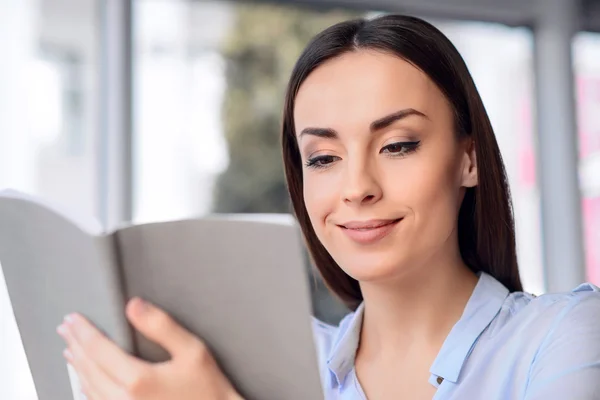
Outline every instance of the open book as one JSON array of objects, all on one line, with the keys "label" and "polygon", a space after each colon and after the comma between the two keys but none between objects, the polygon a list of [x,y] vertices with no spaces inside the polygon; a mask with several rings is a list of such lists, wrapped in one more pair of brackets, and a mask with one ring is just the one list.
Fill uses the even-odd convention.
[{"label": "open book", "polygon": [[11,191],[2,191],[0,195],[0,260],[16,319],[38,395],[39,400],[60,400],[73,398],[70,378],[62,354],[65,343],[54,331],[69,312],[80,312],[127,351],[149,361],[165,361],[168,357],[165,351],[132,330],[125,317],[124,309],[127,300],[138,295],[163,308],[185,327],[200,337],[207,343],[223,370],[243,396],[250,400],[308,400],[323,398],[311,326],[310,294],[299,231],[291,218],[268,222],[254,221],[249,217],[221,216],[128,226],[104,234],[97,225],[76,221],[39,199]]}]

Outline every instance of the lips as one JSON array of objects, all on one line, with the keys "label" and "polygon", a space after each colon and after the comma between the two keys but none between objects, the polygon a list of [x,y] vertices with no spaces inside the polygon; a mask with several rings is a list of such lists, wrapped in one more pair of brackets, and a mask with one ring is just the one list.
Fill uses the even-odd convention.
[{"label": "lips", "polygon": [[376,220],[360,221],[353,221],[338,225],[344,234],[349,237],[352,241],[363,245],[372,244],[382,239],[390,234],[402,220],[402,218],[397,219]]},{"label": "lips", "polygon": [[365,230],[378,228],[387,225],[397,222],[402,218],[397,219],[375,220],[363,221],[365,222],[355,221],[350,222],[340,225],[340,226],[347,229],[360,230]]}]

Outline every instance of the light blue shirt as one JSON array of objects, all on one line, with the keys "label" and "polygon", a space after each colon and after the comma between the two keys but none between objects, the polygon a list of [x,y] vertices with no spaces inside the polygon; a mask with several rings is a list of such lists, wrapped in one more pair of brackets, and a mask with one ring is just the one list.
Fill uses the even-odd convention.
[{"label": "light blue shirt", "polygon": [[[585,400],[600,399],[600,290],[588,282],[567,293],[547,294],[539,297],[521,292],[509,293],[508,289],[490,275],[480,272],[479,280],[461,318],[451,330],[430,369],[429,383],[438,389],[433,400],[505,400],[509,399],[538,400]],[[326,400],[366,400],[354,369],[354,358],[358,346],[363,314],[363,304],[357,310],[344,318],[337,328],[315,320],[314,329],[319,356],[321,377]]]}]

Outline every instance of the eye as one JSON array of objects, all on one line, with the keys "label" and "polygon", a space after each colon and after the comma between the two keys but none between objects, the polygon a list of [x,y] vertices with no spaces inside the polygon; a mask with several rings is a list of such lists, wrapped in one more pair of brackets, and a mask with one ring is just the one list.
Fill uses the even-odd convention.
[{"label": "eye", "polygon": [[398,142],[392,143],[384,147],[380,151],[380,153],[385,153],[391,156],[399,156],[406,155],[416,150],[420,146],[420,141],[413,141],[411,142]]},{"label": "eye", "polygon": [[335,156],[329,155],[320,155],[322,156],[317,156],[309,159],[307,160],[305,165],[309,168],[313,168],[317,169],[321,168],[325,168],[331,164],[338,159],[340,158]]}]

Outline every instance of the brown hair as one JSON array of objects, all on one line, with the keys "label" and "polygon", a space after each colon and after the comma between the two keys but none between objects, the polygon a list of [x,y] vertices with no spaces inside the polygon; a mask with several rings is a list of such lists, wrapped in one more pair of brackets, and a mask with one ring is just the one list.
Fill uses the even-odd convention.
[{"label": "brown hair", "polygon": [[294,111],[295,99],[300,86],[312,71],[329,60],[345,53],[365,49],[381,51],[398,56],[423,71],[442,91],[453,108],[455,115],[455,127],[457,135],[473,137],[477,156],[478,186],[467,189],[458,217],[458,233],[460,252],[464,261],[474,272],[483,271],[493,276],[511,291],[522,291],[516,255],[513,213],[506,173],[493,130],[481,99],[470,74],[461,56],[449,40],[434,26],[418,18],[398,15],[388,15],[371,20],[359,19],[339,23],[318,34],[308,45],[301,55],[294,68],[288,85],[284,108],[282,131],[282,145],[285,173],[293,207],[312,257],[326,284],[350,309],[355,309],[362,300],[362,294],[358,282],[346,274],[336,263],[318,239],[310,222],[303,198],[302,164],[294,126]]}]

